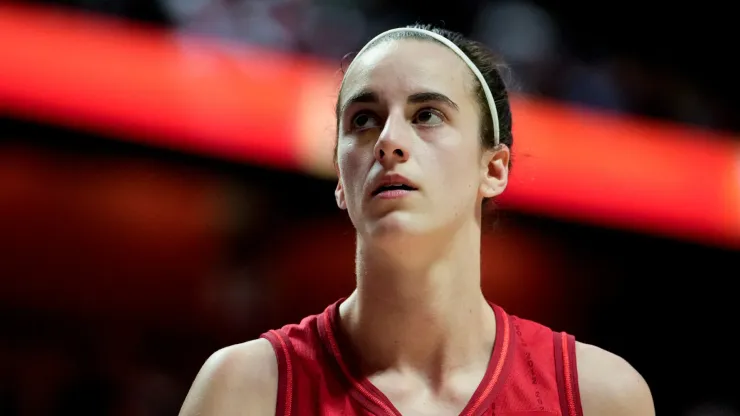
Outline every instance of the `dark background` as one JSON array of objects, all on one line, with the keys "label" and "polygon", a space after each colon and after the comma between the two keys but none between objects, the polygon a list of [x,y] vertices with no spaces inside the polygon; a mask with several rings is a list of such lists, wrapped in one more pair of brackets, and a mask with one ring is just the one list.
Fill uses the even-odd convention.
[{"label": "dark background", "polygon": [[[352,226],[333,205],[334,182],[301,174],[134,144],[126,136],[86,132],[10,112],[0,117],[0,188],[17,198],[0,200],[0,340],[0,415],[163,415],[176,413],[200,365],[216,348],[257,337],[261,332],[316,312],[352,289]],[[81,9],[198,34],[221,36],[276,49],[338,60],[380,29],[416,21],[439,23],[497,46],[499,38],[521,47],[506,55],[517,91],[573,104],[732,132],[738,131],[734,22],[728,7],[694,3],[649,7],[646,3],[604,2],[585,4],[542,1],[532,3],[464,0],[453,3],[362,1],[201,1],[180,12],[169,2],[111,0],[107,1],[38,1],[33,3]],[[740,358],[734,345],[736,297],[731,285],[738,275],[736,250],[503,210],[487,238],[490,267],[483,284],[487,295],[513,313],[576,334],[578,339],[623,355],[650,383],[659,415],[738,415],[736,389]],[[360,29],[333,44],[327,41],[350,26]],[[259,26],[249,18],[258,12],[264,29],[242,30],[245,25]],[[288,35],[273,36],[270,23]],[[518,24],[500,25],[501,15]],[[527,40],[539,28],[540,40]]]}]

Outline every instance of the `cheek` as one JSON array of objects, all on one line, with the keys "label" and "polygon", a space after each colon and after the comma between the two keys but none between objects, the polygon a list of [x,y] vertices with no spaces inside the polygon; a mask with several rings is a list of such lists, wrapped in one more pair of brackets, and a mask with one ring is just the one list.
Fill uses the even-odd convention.
[{"label": "cheek", "polygon": [[340,173],[345,189],[345,194],[352,195],[359,191],[357,187],[361,187],[365,179],[366,161],[367,157],[354,146],[350,144],[340,145],[338,159]]},{"label": "cheek", "polygon": [[440,183],[443,183],[447,192],[454,193],[457,199],[476,195],[479,181],[478,156],[477,149],[471,149],[459,146],[444,152],[440,155],[439,166]]}]

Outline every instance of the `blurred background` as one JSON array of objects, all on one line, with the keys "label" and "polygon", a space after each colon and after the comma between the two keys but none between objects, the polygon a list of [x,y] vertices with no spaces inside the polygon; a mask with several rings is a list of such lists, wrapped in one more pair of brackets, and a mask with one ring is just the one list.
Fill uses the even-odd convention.
[{"label": "blurred background", "polygon": [[316,312],[353,289],[353,229],[345,215],[334,206],[331,155],[334,135],[333,114],[342,58],[381,30],[416,22],[432,23],[467,34],[499,51],[510,65],[507,76],[513,91],[515,145],[512,184],[498,203],[497,222],[484,236],[484,291],[510,312],[566,331],[627,358],[650,383],[659,415],[740,415],[737,393],[740,358],[733,340],[737,296],[731,285],[740,274],[740,147],[736,51],[737,27],[728,7],[673,3],[651,11],[646,3],[464,0],[442,5],[424,1],[344,0],[68,0],[0,3],[0,401],[0,415],[175,415],[201,363],[214,351]]}]

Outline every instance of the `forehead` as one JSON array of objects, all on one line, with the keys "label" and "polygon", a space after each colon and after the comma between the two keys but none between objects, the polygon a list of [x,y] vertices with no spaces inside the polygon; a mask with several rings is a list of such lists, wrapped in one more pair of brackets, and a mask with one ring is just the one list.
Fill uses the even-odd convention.
[{"label": "forehead", "polygon": [[469,97],[470,85],[472,74],[467,66],[455,53],[445,46],[431,40],[409,39],[383,41],[362,53],[351,65],[345,76],[343,89],[341,95],[341,102],[361,91],[371,90],[389,100],[396,96],[405,98],[408,94],[432,91],[446,95],[457,102],[463,101]]}]

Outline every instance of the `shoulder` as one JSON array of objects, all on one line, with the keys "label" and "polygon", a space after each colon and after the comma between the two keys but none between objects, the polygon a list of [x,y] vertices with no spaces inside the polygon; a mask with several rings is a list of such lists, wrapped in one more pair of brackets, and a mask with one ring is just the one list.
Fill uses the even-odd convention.
[{"label": "shoulder", "polygon": [[276,356],[270,342],[264,339],[259,339],[227,347],[216,352],[208,358],[196,377],[181,408],[180,416],[203,416],[216,415],[223,416],[248,414],[261,415],[274,415],[277,401],[278,369]]},{"label": "shoulder", "polygon": [[649,387],[641,375],[624,359],[612,353],[592,345],[576,342],[576,356],[578,368],[578,381],[584,416],[655,416],[655,411],[652,397]]}]

